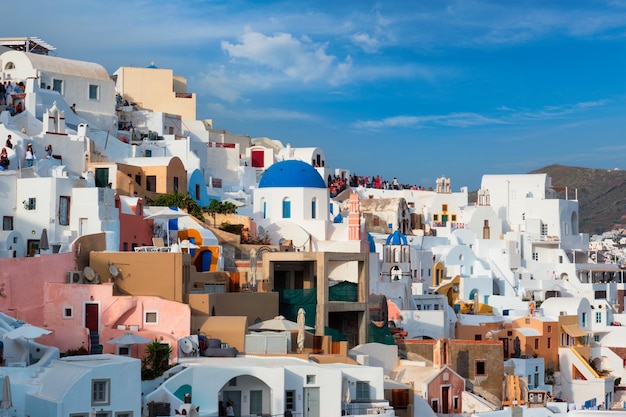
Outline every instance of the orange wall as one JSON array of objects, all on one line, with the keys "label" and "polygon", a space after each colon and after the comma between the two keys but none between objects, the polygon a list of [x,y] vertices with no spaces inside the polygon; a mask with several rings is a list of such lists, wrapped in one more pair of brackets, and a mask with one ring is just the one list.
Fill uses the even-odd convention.
[{"label": "orange wall", "polygon": [[183,303],[183,295],[188,292],[189,280],[189,273],[185,278],[183,272],[183,265],[189,271],[190,263],[188,254],[177,252],[91,252],[89,264],[105,283],[110,278],[109,265],[113,264],[121,272],[119,277],[115,278],[116,290],[113,295],[123,294],[156,296]]},{"label": "orange wall", "polygon": [[[521,354],[540,357],[544,358],[546,368],[551,366],[554,370],[558,368],[558,357],[559,327],[558,322],[554,321],[546,322],[533,317],[522,317],[512,321],[512,335],[509,339],[509,353],[514,354],[514,339],[519,336]],[[516,330],[518,328],[531,328],[536,330],[541,334],[538,336],[532,336],[526,337],[520,332]],[[550,339],[550,347],[548,347],[548,339]],[[538,348],[535,347],[536,340]]]}]

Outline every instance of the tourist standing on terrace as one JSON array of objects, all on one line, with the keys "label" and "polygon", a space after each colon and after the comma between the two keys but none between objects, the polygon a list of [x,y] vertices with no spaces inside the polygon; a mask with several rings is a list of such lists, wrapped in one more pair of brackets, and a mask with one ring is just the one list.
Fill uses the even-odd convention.
[{"label": "tourist standing on terrace", "polygon": [[27,167],[32,167],[34,163],[35,158],[36,160],[34,149],[33,151],[32,145],[30,142],[27,146],[25,157],[27,165]]}]

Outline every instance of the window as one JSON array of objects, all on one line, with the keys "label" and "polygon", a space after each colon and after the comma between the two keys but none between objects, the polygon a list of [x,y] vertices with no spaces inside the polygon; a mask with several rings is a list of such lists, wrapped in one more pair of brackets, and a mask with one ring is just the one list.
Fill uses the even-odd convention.
[{"label": "window", "polygon": [[433,216],[433,220],[436,221],[440,220],[439,219],[439,218],[438,214],[434,214]]},{"label": "window", "polygon": [[537,349],[535,350],[539,349],[539,340],[537,337],[534,341],[534,349]]},{"label": "window", "polygon": [[602,323],[602,313],[600,312],[596,312],[595,315],[595,322],[598,323]]},{"label": "window", "polygon": [[237,385],[237,378],[235,377],[230,379],[228,385],[232,387],[236,387]]},{"label": "window", "polygon": [[582,327],[587,327],[587,313],[585,312],[583,312],[581,316]]},{"label": "window", "polygon": [[532,258],[534,261],[538,261],[539,259],[539,254],[537,252],[533,252],[532,254]]},{"label": "window", "polygon": [[552,327],[553,326],[549,325],[547,327],[547,332],[550,333],[551,333],[552,329]]},{"label": "window", "polygon": [[295,410],[295,390],[285,391],[285,410]]},{"label": "window", "polygon": [[486,374],[486,361],[484,360],[477,360],[475,363],[475,376],[485,376]]},{"label": "window", "polygon": [[442,204],[442,210],[443,212],[447,212],[448,210],[448,205],[446,204]]},{"label": "window", "polygon": [[147,311],[145,312],[144,323],[147,324],[158,324],[158,312],[154,311]]},{"label": "window", "polygon": [[5,66],[5,70],[15,69],[15,66],[13,62],[7,62]]},{"label": "window", "polygon": [[455,222],[457,221],[457,217],[454,213],[452,216],[451,214],[451,221]]},{"label": "window", "polygon": [[456,410],[460,409],[459,408],[459,398],[460,397],[457,396],[453,397],[453,408]]},{"label": "window", "polygon": [[60,225],[68,226],[70,222],[70,196],[59,196],[59,211],[58,215],[59,219],[58,220]]},{"label": "window", "polygon": [[200,200],[201,196],[200,191],[200,186],[201,185],[197,184],[195,186],[195,198],[196,200]]},{"label": "window", "polygon": [[118,346],[117,349],[117,354],[123,356],[130,356],[130,350],[129,346]]},{"label": "window", "polygon": [[316,218],[316,200],[314,197],[311,202],[311,218],[314,219]]},{"label": "window", "polygon": [[110,379],[93,379],[92,382],[92,389],[91,404],[92,406],[99,405],[109,405],[110,401]]},{"label": "window", "polygon": [[61,94],[63,94],[63,80],[55,79],[53,79],[52,86],[52,90],[56,91]]},{"label": "window", "polygon": [[262,204],[263,210],[263,217],[264,219],[267,218],[267,203],[264,199]]},{"label": "window", "polygon": [[262,390],[250,390],[250,415],[258,415],[262,414],[263,410],[262,397]]},{"label": "window", "polygon": [[283,201],[282,218],[291,218],[291,214],[290,213],[291,207],[290,200],[286,198]]},{"label": "window", "polygon": [[551,338],[547,338],[547,348],[550,349],[551,347]]},{"label": "window", "polygon": [[438,405],[438,400],[434,399],[431,402],[431,406],[434,412],[437,413],[439,412]]},{"label": "window", "polygon": [[13,230],[13,217],[11,216],[3,216],[3,226],[2,230],[6,231],[10,231]]},{"label": "window", "polygon": [[179,178],[177,177],[173,177],[173,187],[174,193],[178,193],[179,189]]},{"label": "window", "polygon": [[89,87],[89,99],[92,100],[99,100],[99,86],[97,85],[90,84]]},{"label": "window", "polygon": [[24,201],[24,206],[25,210],[36,210],[36,198],[28,198],[28,199]]},{"label": "window", "polygon": [[314,375],[307,375],[306,378],[306,383],[309,384],[315,384],[316,382],[316,376]]},{"label": "window", "polygon": [[600,342],[600,336],[598,335],[594,335],[594,342]]},{"label": "window", "polygon": [[541,235],[543,236],[547,236],[548,234],[548,225],[546,224],[541,224]]},{"label": "window", "polygon": [[149,191],[156,192],[156,176],[152,175],[153,176],[147,176],[146,179],[146,190]]},{"label": "window", "polygon": [[530,319],[528,318],[525,319],[525,324],[530,324]]},{"label": "window", "polygon": [[370,399],[370,386],[369,382],[361,381],[357,381],[356,384],[356,399],[359,400],[366,400]]},{"label": "window", "polygon": [[141,186],[142,181],[142,177],[141,174],[137,174],[136,176],[135,174],[135,181],[137,185]]},{"label": "window", "polygon": [[474,340],[478,341],[482,340],[482,335],[480,334],[475,334],[474,339]]},{"label": "window", "polygon": [[63,318],[65,319],[69,319],[73,318],[73,308],[71,307],[64,307],[63,312]]}]

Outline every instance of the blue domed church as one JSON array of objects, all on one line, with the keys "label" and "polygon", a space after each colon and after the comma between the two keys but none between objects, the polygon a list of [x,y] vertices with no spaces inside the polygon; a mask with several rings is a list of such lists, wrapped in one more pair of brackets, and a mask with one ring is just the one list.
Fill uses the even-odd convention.
[{"label": "blue domed church", "polygon": [[[295,248],[306,245],[309,240],[323,241],[327,239],[327,226],[330,221],[329,214],[329,193],[325,181],[313,166],[300,160],[285,160],[274,164],[265,171],[254,194],[254,207],[253,218],[256,223],[260,235],[267,233],[272,237],[274,231],[281,230],[280,235],[289,235]],[[273,241],[272,245],[282,243]]]}]

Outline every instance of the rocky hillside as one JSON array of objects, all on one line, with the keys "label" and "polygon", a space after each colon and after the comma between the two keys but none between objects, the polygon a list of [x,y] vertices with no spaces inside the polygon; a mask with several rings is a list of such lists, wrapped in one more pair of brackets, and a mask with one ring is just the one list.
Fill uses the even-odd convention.
[{"label": "rocky hillside", "polygon": [[575,190],[577,190],[580,210],[580,231],[584,233],[598,234],[615,229],[623,229],[626,224],[626,171],[584,168],[558,165],[551,165],[530,173],[547,173],[552,179],[552,185],[556,187],[568,187],[569,198],[573,198]]}]

